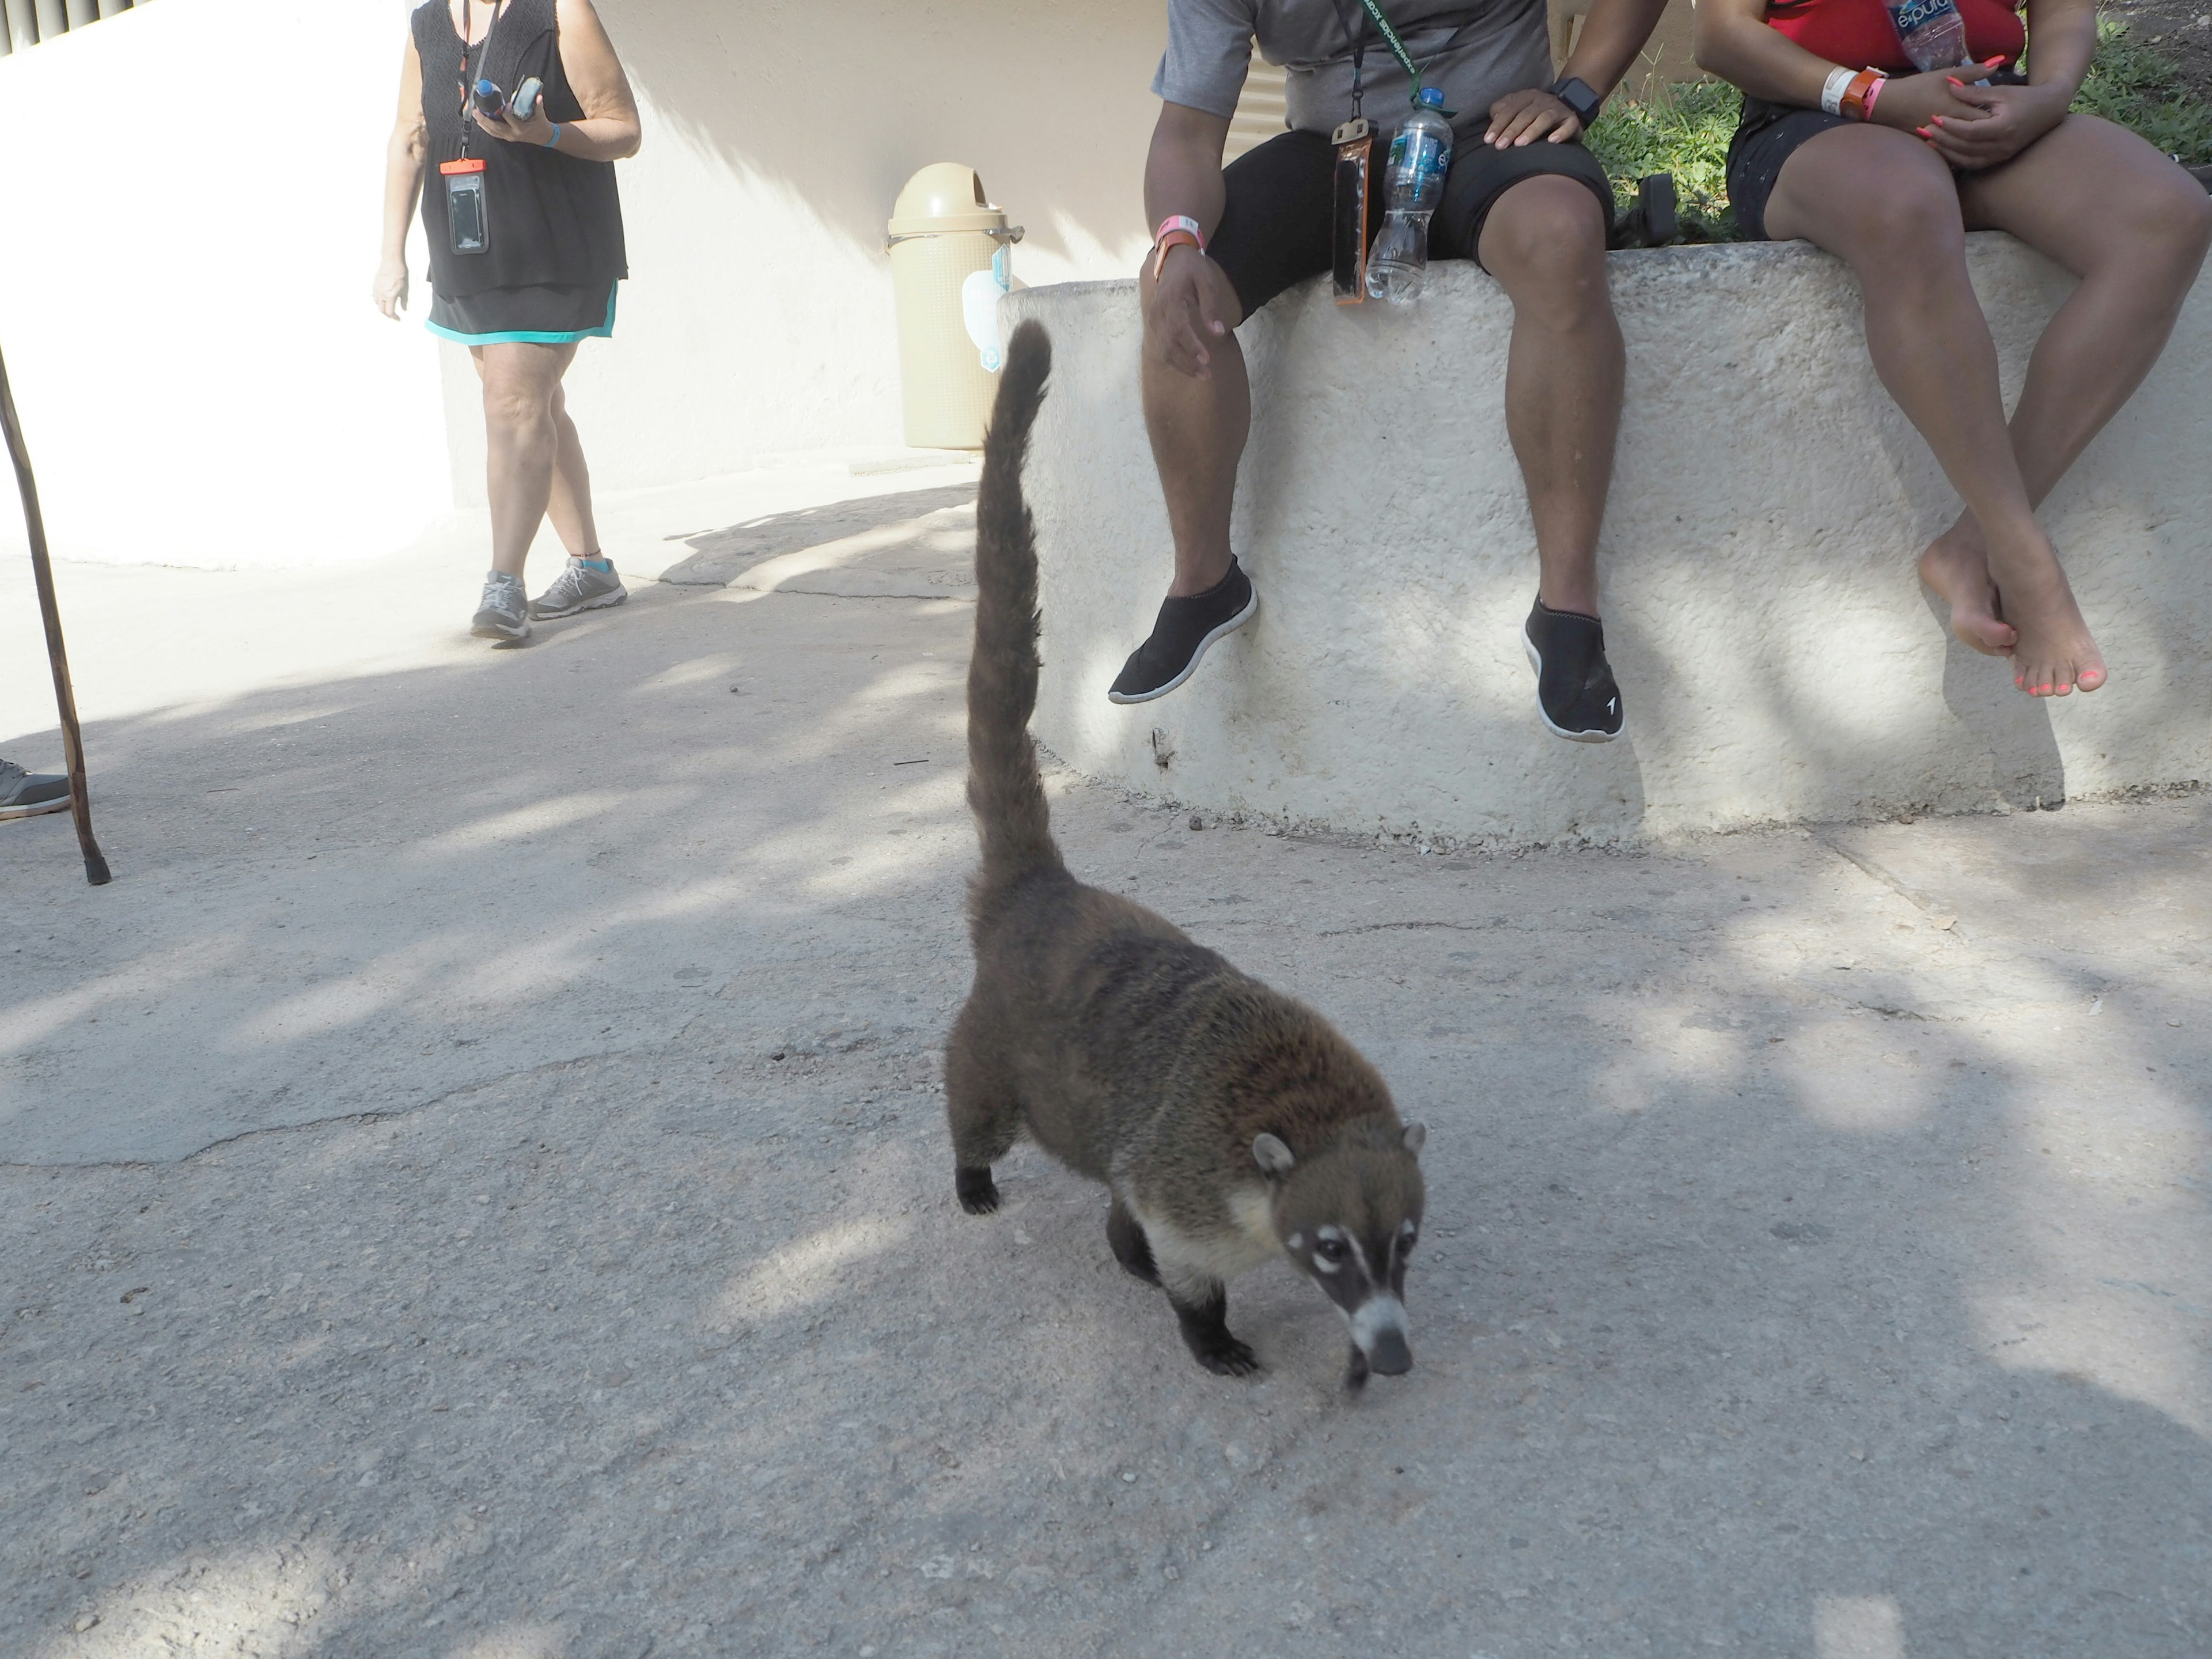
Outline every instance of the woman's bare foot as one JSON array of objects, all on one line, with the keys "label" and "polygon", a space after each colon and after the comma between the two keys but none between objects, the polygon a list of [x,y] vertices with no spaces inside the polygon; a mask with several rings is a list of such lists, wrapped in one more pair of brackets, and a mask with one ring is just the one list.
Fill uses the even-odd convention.
[{"label": "woman's bare foot", "polygon": [[2021,549],[2020,557],[1991,563],[2007,574],[2001,577],[2001,606],[2017,630],[2017,641],[2008,654],[2015,671],[2015,685],[2032,696],[2064,696],[2077,688],[2085,693],[2099,690],[2107,680],[2106,668],[2052,550],[2038,534],[2039,546]]},{"label": "woman's bare foot", "polygon": [[1984,546],[1978,526],[1968,513],[1928,547],[1917,562],[1921,580],[1951,605],[1951,629],[1960,641],[1984,655],[2004,656],[2012,651],[2019,635],[1998,614],[1998,592],[1990,575]]}]

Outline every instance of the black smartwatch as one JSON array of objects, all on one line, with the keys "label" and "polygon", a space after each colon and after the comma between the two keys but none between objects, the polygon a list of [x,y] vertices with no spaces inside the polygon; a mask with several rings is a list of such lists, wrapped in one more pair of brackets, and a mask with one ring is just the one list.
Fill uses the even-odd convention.
[{"label": "black smartwatch", "polygon": [[1568,106],[1585,129],[1593,124],[1603,104],[1604,97],[1577,77],[1563,77],[1548,89],[1551,94]]}]

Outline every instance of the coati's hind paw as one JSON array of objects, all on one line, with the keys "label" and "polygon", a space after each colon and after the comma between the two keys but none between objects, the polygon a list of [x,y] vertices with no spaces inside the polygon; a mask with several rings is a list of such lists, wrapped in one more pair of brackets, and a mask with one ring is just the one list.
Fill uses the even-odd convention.
[{"label": "coati's hind paw", "polygon": [[1188,1342],[1194,1357],[1203,1368],[1217,1375],[1239,1378],[1259,1372],[1261,1367],[1253,1350],[1224,1330],[1204,1340],[1194,1338]]},{"label": "coati's hind paw", "polygon": [[1365,1355],[1356,1344],[1351,1346],[1349,1359],[1343,1385],[1349,1390],[1356,1392],[1363,1389],[1370,1377],[1370,1365]]},{"label": "coati's hind paw", "polygon": [[988,1166],[957,1167],[955,1172],[955,1194],[963,1210],[971,1214],[985,1214],[995,1212],[1000,1206],[1000,1195]]}]

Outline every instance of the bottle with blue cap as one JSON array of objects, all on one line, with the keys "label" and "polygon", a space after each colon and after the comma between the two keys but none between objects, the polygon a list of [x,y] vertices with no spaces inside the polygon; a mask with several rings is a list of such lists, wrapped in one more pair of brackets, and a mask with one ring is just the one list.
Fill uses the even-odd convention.
[{"label": "bottle with blue cap", "polygon": [[1419,298],[1425,287],[1429,222],[1441,201],[1453,153],[1454,131],[1443,112],[1443,93],[1436,88],[1423,88],[1412,112],[1391,140],[1385,172],[1388,210],[1367,263],[1369,297],[1409,304]]}]

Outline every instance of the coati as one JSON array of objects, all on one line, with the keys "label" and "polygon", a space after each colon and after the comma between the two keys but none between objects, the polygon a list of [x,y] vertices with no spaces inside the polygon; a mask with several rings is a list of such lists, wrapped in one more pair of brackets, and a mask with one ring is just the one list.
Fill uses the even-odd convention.
[{"label": "coati", "polygon": [[977,605],[968,682],[969,800],[979,827],[982,860],[968,890],[975,981],[950,1036],[945,1080],[958,1202],[972,1214],[999,1206],[991,1168],[1024,1132],[1061,1163],[1111,1189],[1107,1240],[1123,1268],[1164,1290],[1190,1352],[1207,1370],[1237,1376],[1258,1369],[1255,1355],[1226,1326],[1226,1279],[1279,1255],[1314,1279],[1345,1314],[1352,1340],[1348,1384],[1412,1366],[1402,1285],[1423,1215],[1422,1125],[1401,1123],[1381,1075],[1322,1017],[1245,975],[1150,910],[1073,878],[1055,845],[1029,726],[1038,684],[1037,558],[1021,473],[1051,362],[1048,336],[1031,320],[1012,337],[986,443],[978,505]]}]

